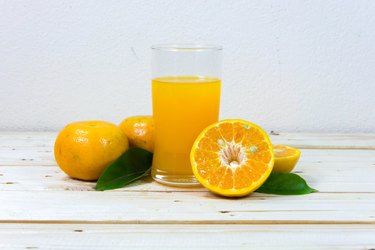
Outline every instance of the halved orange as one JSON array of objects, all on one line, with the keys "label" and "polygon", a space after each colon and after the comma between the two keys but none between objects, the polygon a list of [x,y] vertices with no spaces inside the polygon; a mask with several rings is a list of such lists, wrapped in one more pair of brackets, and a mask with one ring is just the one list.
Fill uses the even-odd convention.
[{"label": "halved orange", "polygon": [[211,125],[204,129],[194,142],[191,152],[190,157],[193,172],[198,181],[204,186],[214,193],[225,196],[244,196],[252,192],[262,185],[271,173],[274,162],[274,158],[272,145],[266,133],[258,126],[245,120],[224,120]]},{"label": "halved orange", "polygon": [[300,150],[295,148],[283,145],[273,145],[274,150],[275,160],[273,171],[276,172],[290,172],[293,170],[299,159],[301,154]]}]

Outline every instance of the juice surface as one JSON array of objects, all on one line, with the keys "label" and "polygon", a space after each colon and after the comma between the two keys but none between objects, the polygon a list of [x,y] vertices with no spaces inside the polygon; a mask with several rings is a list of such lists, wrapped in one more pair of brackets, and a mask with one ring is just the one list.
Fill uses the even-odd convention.
[{"label": "juice surface", "polygon": [[153,174],[157,171],[160,173],[164,172],[169,175],[192,175],[192,171],[189,156],[191,148],[195,140],[202,130],[209,125],[218,121],[220,98],[221,80],[214,78],[187,76],[182,76],[178,77],[164,77],[152,79],[153,114],[155,125],[155,145],[153,163]]}]

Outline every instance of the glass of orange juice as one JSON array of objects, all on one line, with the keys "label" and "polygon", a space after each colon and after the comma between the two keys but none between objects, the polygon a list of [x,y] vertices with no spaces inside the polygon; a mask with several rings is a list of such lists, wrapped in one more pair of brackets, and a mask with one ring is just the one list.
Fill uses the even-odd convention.
[{"label": "glass of orange juice", "polygon": [[195,139],[203,129],[209,125],[218,121],[220,101],[221,79],[222,47],[218,46],[198,45],[183,44],[181,45],[156,45],[152,47],[152,94],[153,116],[155,124],[155,140],[152,173],[152,178],[160,183],[177,186],[192,186],[199,185],[192,172],[190,161],[190,152]]}]

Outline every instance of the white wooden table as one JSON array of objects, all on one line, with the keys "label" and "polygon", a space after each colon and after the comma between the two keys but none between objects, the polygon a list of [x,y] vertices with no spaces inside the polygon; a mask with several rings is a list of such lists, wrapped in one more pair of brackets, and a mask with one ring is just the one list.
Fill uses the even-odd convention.
[{"label": "white wooden table", "polygon": [[227,199],[218,197],[201,188],[187,189],[180,189],[163,186],[146,179],[119,190],[100,192],[93,190],[94,183],[73,180],[62,173],[55,163],[53,153],[53,144],[57,133],[26,133],[0,132],[0,249],[126,249],[133,248],[208,249],[255,249],[276,247],[280,249],[375,249],[375,134],[342,135],[338,134],[275,134],[271,136],[273,142],[302,148],[302,156],[295,171],[305,178],[309,184],[321,192],[302,196],[283,196],[259,194],[255,193],[242,199]]}]

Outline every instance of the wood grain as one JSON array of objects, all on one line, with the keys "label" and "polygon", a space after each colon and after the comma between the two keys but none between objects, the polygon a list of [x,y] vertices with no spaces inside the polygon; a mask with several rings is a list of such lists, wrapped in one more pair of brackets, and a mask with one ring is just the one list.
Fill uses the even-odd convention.
[{"label": "wood grain", "polygon": [[[322,192],[375,192],[375,182],[372,180],[375,175],[375,151],[371,150],[335,150],[313,149],[302,149],[302,153],[300,161],[294,171],[306,179],[311,186]],[[15,155],[9,155],[7,150],[1,149],[0,151],[7,157],[1,157],[2,162],[6,161],[12,165],[4,165],[0,164],[0,190],[7,191],[16,190],[20,191],[43,190],[92,191],[96,183],[90,182],[84,182],[72,179],[65,175],[58,167],[54,161],[52,153],[47,153],[43,151],[38,151],[31,149],[19,150],[13,153]],[[167,191],[184,192],[190,189],[178,189],[165,186],[155,183],[149,178],[135,183],[125,188],[117,191]],[[32,161],[26,161],[22,160],[25,155],[31,156]],[[192,190],[201,192],[206,190],[202,188]]]},{"label": "wood grain", "polygon": [[162,186],[146,178],[122,189],[103,192],[93,191],[94,183],[74,180],[66,176],[56,165],[53,155],[53,144],[57,132],[0,132],[0,249],[122,249],[132,247],[142,248],[217,249],[279,248],[284,249],[375,249],[375,183],[373,179],[375,175],[375,134],[344,134],[272,133],[271,138],[274,143],[294,146],[302,149],[302,156],[295,171],[307,180],[309,184],[321,192],[302,196],[279,196],[254,193],[247,197],[239,199],[228,199],[216,196],[201,187],[187,189]]},{"label": "wood grain", "polygon": [[240,199],[227,199],[216,196],[208,192],[160,192],[156,193],[148,192],[93,192],[35,191],[31,192],[19,191],[1,191],[1,197],[4,202],[0,211],[0,222],[17,221],[28,222],[33,221],[92,222],[141,223],[145,224],[152,223],[169,224],[184,223],[203,224],[201,223],[229,224],[233,223],[238,224],[275,223],[279,224],[302,223],[312,224],[328,222],[347,223],[375,223],[375,193],[361,193],[340,195],[334,194],[317,193],[300,196],[283,196],[256,194]]},{"label": "wood grain", "polygon": [[92,249],[127,249],[131,248],[144,249],[265,249],[334,249],[369,250],[375,246],[375,227],[371,225],[326,225],[322,227],[318,225],[199,225],[123,225],[83,224],[0,224],[0,249],[7,249]]}]

